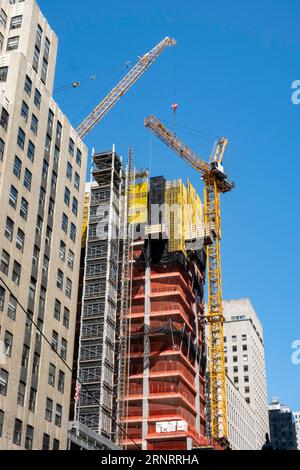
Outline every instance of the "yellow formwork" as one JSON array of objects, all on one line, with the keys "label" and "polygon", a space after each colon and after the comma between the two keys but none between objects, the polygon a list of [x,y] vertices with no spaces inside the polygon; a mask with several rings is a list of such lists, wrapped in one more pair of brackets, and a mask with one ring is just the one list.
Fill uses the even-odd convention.
[{"label": "yellow formwork", "polygon": [[149,185],[147,181],[145,182],[133,184],[129,186],[129,223],[133,223],[135,224],[142,223],[146,223],[148,219],[148,195]]},{"label": "yellow formwork", "polygon": [[88,222],[89,206],[89,199],[90,193],[88,192],[85,193],[84,202],[84,211],[82,229],[82,241],[81,246],[84,247],[85,247],[86,243],[87,233]]}]

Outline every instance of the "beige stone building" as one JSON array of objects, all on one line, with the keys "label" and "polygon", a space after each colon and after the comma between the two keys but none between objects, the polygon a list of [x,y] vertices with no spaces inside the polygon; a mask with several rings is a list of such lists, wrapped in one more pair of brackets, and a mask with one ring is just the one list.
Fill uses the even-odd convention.
[{"label": "beige stone building", "polygon": [[87,150],[68,121],[52,98],[57,48],[57,39],[34,0],[0,0],[0,350],[0,449],[66,449],[71,388],[71,374],[60,358],[42,338],[23,311],[21,305],[38,325],[62,358],[72,367],[83,209],[87,155]]}]

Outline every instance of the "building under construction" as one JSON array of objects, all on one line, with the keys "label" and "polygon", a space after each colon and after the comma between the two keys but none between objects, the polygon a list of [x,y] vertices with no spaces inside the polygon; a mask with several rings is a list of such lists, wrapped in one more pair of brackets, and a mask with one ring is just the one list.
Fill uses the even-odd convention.
[{"label": "building under construction", "polygon": [[82,260],[82,301],[79,305],[80,321],[80,335],[78,359],[78,372],[84,385],[77,398],[75,418],[90,428],[126,448],[161,449],[189,449],[206,444],[205,394],[204,390],[206,360],[203,325],[203,290],[206,261],[204,244],[205,236],[202,220],[202,202],[190,182],[185,186],[181,180],[167,181],[162,177],[149,178],[147,171],[134,171],[131,159],[126,169],[122,169],[121,160],[114,151],[94,154],[93,179],[87,200],[88,212],[83,230],[83,237],[85,248]]}]

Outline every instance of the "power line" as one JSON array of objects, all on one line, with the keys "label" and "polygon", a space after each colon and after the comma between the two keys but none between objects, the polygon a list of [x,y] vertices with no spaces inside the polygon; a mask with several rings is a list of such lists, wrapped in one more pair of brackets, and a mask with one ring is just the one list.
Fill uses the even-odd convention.
[{"label": "power line", "polygon": [[[71,367],[67,363],[60,355],[57,350],[53,349],[52,345],[48,338],[46,337],[41,329],[33,319],[31,316],[19,301],[14,295],[12,291],[0,275],[0,280],[9,293],[15,298],[17,303],[26,316],[35,327],[42,337],[47,343],[51,348],[51,349],[59,358],[72,375],[73,377],[73,371]],[[107,411],[95,397],[91,394],[86,386],[77,375],[76,379],[81,386],[95,402],[106,415],[110,417],[115,424],[134,445],[140,450],[143,450],[128,433],[124,429],[111,414],[107,412]]]}]

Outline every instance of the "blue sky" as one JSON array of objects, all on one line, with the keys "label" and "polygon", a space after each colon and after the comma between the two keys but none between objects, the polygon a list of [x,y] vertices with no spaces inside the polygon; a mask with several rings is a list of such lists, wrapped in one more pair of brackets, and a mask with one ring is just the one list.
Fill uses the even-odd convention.
[{"label": "blue sky", "polygon": [[[165,122],[172,121],[171,103],[178,102],[177,124],[199,132],[177,132],[204,159],[208,158],[215,136],[225,135],[230,140],[224,163],[236,185],[236,189],[222,198],[223,233],[222,248],[224,298],[249,297],[258,313],[264,326],[269,397],[274,395],[295,409],[300,409],[300,367],[291,363],[292,341],[300,339],[299,248],[300,223],[298,218],[299,196],[300,107],[291,103],[291,83],[300,77],[300,51],[299,32],[300,2],[296,0],[229,1],[177,0],[128,1],[78,0],[39,0],[40,6],[60,40],[55,89],[78,80],[83,84],[79,89],[54,93],[55,98],[74,126],[78,125],[93,107],[126,72],[125,61],[135,63],[136,58],[149,50],[167,34],[177,39],[179,45],[164,52],[133,88],[114,108],[86,140],[89,147],[101,151],[116,144],[118,153],[126,158],[128,146],[133,145],[137,167],[151,167],[153,175],[163,174],[168,178],[189,178],[201,193],[202,185],[197,174],[147,131],[143,126],[144,117],[153,113]],[[98,77],[93,81],[88,79],[93,75]]]}]

